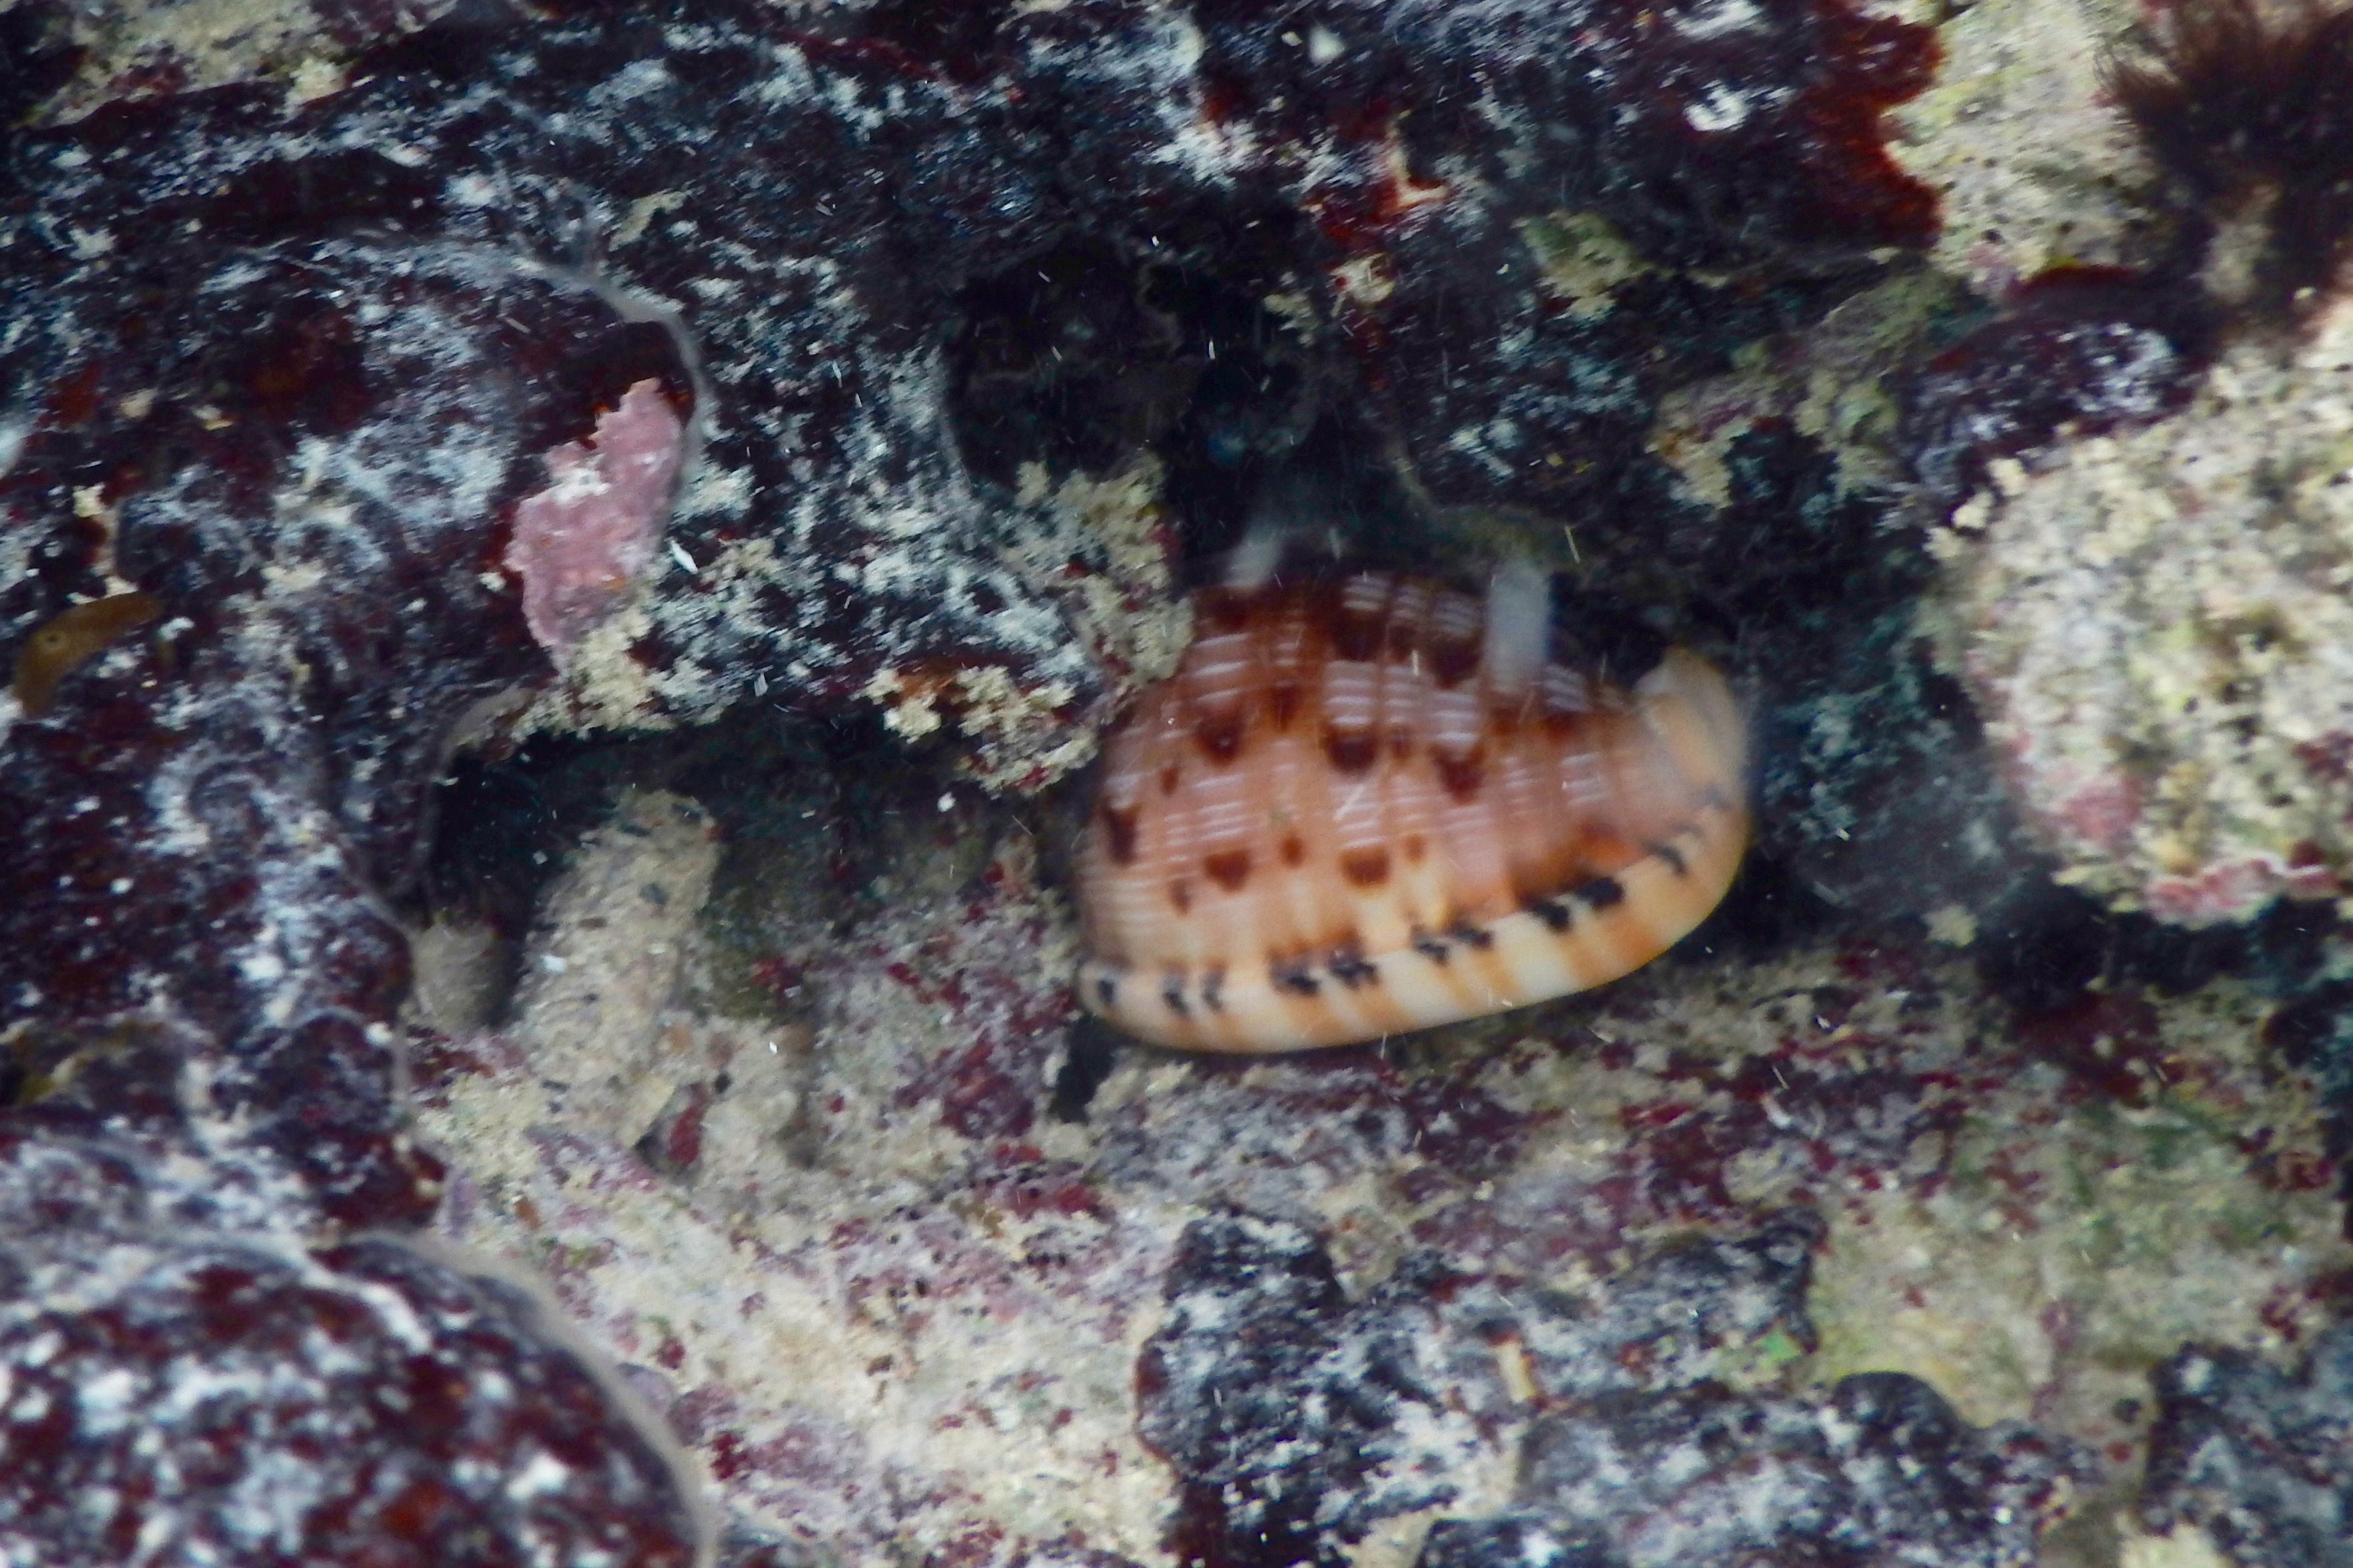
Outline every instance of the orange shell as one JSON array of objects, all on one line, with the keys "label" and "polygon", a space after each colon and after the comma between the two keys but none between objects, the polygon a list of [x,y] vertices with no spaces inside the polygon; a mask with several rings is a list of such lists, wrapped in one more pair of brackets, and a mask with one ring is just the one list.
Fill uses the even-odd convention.
[{"label": "orange shell", "polygon": [[1176,676],[1149,691],[1112,733],[1077,875],[1087,955],[1079,984],[1087,1007],[1144,1039],[1194,1049],[1264,1053],[1359,1041],[1516,1007],[1603,984],[1651,961],[1704,920],[1727,889],[1746,849],[1745,721],[1721,672],[1692,653],[1674,649],[1628,693],[1547,660],[1545,602],[1499,576],[1486,601],[1408,578],[1364,574],[1313,585],[1209,589],[1197,602],[1197,637]]}]

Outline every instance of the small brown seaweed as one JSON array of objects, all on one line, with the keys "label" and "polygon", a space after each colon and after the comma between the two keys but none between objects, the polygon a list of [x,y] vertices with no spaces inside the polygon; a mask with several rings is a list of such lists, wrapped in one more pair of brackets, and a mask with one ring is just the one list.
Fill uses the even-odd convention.
[{"label": "small brown seaweed", "polygon": [[38,717],[50,708],[58,686],[76,668],[131,630],[152,622],[161,611],[158,599],[145,592],[134,591],[70,606],[37,627],[21,648],[15,668],[13,691],[27,715]]},{"label": "small brown seaweed", "polygon": [[2353,6],[2339,0],[2154,0],[2141,56],[2108,62],[2109,89],[2158,163],[2180,184],[2196,205],[2220,214],[2263,196],[2265,241],[2255,305],[2270,312],[2301,319],[2316,308],[2353,254]]}]

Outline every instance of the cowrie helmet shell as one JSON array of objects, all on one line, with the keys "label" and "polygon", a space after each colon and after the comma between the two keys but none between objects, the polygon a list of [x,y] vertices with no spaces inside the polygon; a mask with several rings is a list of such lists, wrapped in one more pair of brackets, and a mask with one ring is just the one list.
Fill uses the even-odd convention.
[{"label": "cowrie helmet shell", "polygon": [[1197,636],[1176,675],[1146,693],[1107,738],[1103,774],[1076,875],[1086,953],[1079,979],[1083,1005],[1126,1032],[1169,1047],[1267,1053],[1365,1040],[1517,1007],[1600,984],[1651,961],[1703,921],[1728,888],[1747,846],[1745,719],[1721,671],[1679,648],[1625,691],[1550,659],[1547,580],[1529,569],[1504,569],[1481,598],[1408,577],[1367,572],[1321,583],[1211,588],[1197,599]]}]

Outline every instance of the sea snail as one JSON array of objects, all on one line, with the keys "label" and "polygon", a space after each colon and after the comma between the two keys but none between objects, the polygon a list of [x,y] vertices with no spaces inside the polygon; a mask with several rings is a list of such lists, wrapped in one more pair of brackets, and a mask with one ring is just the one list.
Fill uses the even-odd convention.
[{"label": "sea snail", "polygon": [[1726,891],[1746,847],[1746,721],[1720,670],[1679,647],[1624,690],[1550,659],[1549,579],[1529,567],[1504,568],[1481,598],[1408,577],[1366,571],[1311,583],[1213,586],[1196,600],[1196,637],[1175,676],[1147,692],[1112,731],[1076,873],[1085,950],[1079,983],[1084,1005],[1126,1032],[1167,1046],[1248,1054],[1356,1042],[1517,1007],[1600,984],[1648,963],[1700,923]]}]

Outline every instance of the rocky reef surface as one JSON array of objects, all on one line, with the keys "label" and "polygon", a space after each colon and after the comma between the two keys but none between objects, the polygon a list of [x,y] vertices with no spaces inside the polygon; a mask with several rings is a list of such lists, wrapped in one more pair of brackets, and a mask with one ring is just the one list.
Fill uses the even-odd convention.
[{"label": "rocky reef surface", "polygon": [[[2347,24],[2325,11],[2119,13],[2005,0],[1917,17],[1837,0],[1363,0],[390,6],[219,3],[138,12],[26,3],[0,11],[0,627],[15,676],[1,701],[0,1556],[42,1562],[1437,1564],[2346,1563],[2353,1546],[2343,1366],[2353,1283],[2342,1177],[2353,1142],[2353,953],[2331,901],[2347,891],[2347,311],[2332,289]],[[1735,669],[1757,715],[1759,851],[1723,912],[1674,956],[1609,991],[1361,1050],[1212,1064],[1121,1044],[1076,1019],[1062,869],[1100,725],[1183,646],[1183,585],[1248,529],[1274,524],[1371,559],[1455,573],[1506,552],[1556,567],[1563,626],[1605,663],[1691,641]],[[2104,86],[2103,47],[2159,62]]]}]

